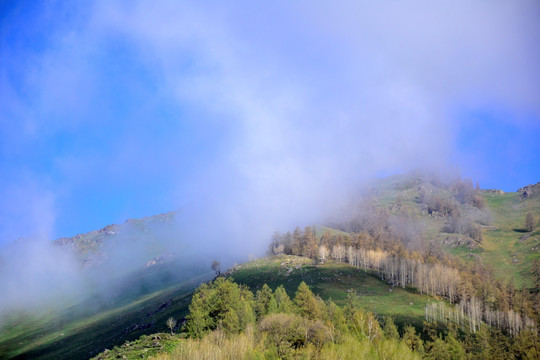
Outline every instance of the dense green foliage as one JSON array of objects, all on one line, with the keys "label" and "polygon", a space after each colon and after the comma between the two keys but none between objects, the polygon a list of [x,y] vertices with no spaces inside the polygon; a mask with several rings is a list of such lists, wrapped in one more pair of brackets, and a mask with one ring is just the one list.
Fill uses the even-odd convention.
[{"label": "dense green foliage", "polygon": [[[239,284],[247,285],[254,293],[262,288],[262,284],[267,284],[272,288],[277,289],[275,297],[279,301],[281,289],[292,298],[301,282],[305,282],[313,292],[324,300],[331,300],[340,306],[345,306],[347,302],[347,295],[353,290],[358,293],[357,305],[380,316],[392,316],[399,327],[410,323],[420,330],[424,318],[426,305],[433,299],[410,288],[395,287],[379,279],[375,272],[357,269],[347,264],[334,261],[327,261],[323,264],[314,265],[308,258],[294,256],[280,255],[255,260],[241,265],[229,273]],[[285,305],[280,305],[280,310]]]},{"label": "dense green foliage", "polygon": [[[263,359],[314,358],[340,358],[340,354],[347,354],[356,358],[394,358],[397,354],[404,359],[420,358],[400,338],[391,320],[387,320],[387,335],[381,328],[374,314],[358,307],[355,293],[349,293],[347,303],[343,310],[331,301],[325,301],[313,294],[307,283],[301,282],[292,300],[281,285],[275,292],[265,284],[254,294],[231,280],[219,277],[213,283],[202,285],[193,297],[185,327],[187,334],[191,339],[181,341],[176,349],[169,355],[160,358],[180,359],[193,358],[206,358],[204,354],[212,354],[213,358],[259,358]],[[420,338],[414,334],[416,341],[421,342]],[[248,346],[237,346],[241,343]]]},{"label": "dense green foliage", "polygon": [[[463,331],[453,326],[437,323],[424,323],[422,333],[417,333],[414,327],[406,326],[399,331],[389,316],[383,319],[382,326],[373,313],[364,310],[358,306],[358,296],[354,291],[348,294],[343,309],[331,301],[324,301],[313,293],[304,282],[299,285],[293,298],[289,298],[282,286],[273,291],[265,285],[255,294],[230,279],[218,278],[214,282],[201,286],[194,295],[191,306],[200,316],[189,316],[185,326],[188,339],[178,337],[174,347],[166,350],[155,359],[377,359],[536,359],[540,356],[538,335],[529,331],[522,331],[516,337],[512,338],[493,328],[484,325],[476,333]],[[255,312],[257,300],[263,298],[277,305]],[[125,355],[116,351],[100,355],[99,359],[108,359]],[[250,312],[243,316],[231,317],[231,309]],[[218,294],[224,295],[217,305],[212,302],[217,300]],[[284,311],[279,310],[281,304],[287,304]],[[275,301],[279,293],[280,301]]]},{"label": "dense green foliage", "polygon": [[186,329],[189,336],[201,338],[208,330],[214,330],[219,327],[223,329],[226,333],[233,334],[245,330],[247,324],[252,323],[255,317],[252,305],[254,305],[252,293],[244,287],[238,285],[222,277],[218,277],[213,283],[209,285],[205,284],[201,285],[194,295],[190,306],[189,307],[190,312],[187,318]]}]

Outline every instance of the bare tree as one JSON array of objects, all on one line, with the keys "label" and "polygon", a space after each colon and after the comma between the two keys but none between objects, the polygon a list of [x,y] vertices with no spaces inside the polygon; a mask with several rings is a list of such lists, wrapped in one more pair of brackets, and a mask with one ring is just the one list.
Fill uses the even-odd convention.
[{"label": "bare tree", "polygon": [[533,212],[528,212],[526,216],[525,224],[525,228],[528,232],[532,232],[534,229],[534,217],[532,213]]},{"label": "bare tree", "polygon": [[177,322],[174,318],[170,317],[169,317],[166,322],[166,324],[169,328],[171,332],[171,335],[173,335],[173,331],[177,323]]},{"label": "bare tree", "polygon": [[318,250],[318,255],[321,262],[322,263],[324,263],[326,260],[328,256],[329,252],[326,246],[322,245],[321,245]]},{"label": "bare tree", "polygon": [[214,260],[211,265],[211,269],[215,272],[216,276],[220,276],[221,273],[220,262],[216,260]]}]

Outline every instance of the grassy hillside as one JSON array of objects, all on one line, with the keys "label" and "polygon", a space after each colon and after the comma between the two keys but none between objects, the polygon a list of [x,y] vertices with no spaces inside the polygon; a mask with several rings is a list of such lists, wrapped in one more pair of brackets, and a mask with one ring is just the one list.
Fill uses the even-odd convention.
[{"label": "grassy hillside", "polygon": [[534,285],[534,276],[532,272],[532,266],[535,260],[540,259],[540,230],[537,226],[534,232],[527,232],[524,228],[526,213],[531,212],[537,220],[540,219],[540,197],[521,199],[516,192],[500,194],[483,190],[482,195],[486,202],[486,209],[492,217],[491,225],[483,227],[483,242],[475,249],[468,249],[464,247],[446,248],[449,252],[467,261],[480,261],[494,272],[496,277],[503,281],[511,282],[518,288],[524,286],[531,289]]},{"label": "grassy hillside", "polygon": [[371,193],[372,198],[377,206],[381,208],[388,209],[391,214],[402,214],[406,213],[412,220],[422,224],[423,231],[422,236],[435,238],[443,226],[445,222],[444,218],[428,215],[425,209],[420,206],[419,201],[419,186],[428,184],[433,191],[444,198],[452,197],[450,192],[442,187],[430,185],[423,174],[412,172],[412,173],[395,175],[379,180],[372,186]]},{"label": "grassy hillside", "polygon": [[530,288],[533,284],[531,269],[533,261],[540,258],[540,231],[537,226],[535,231],[529,233],[524,230],[525,219],[527,212],[533,213],[537,221],[540,217],[540,197],[535,197],[528,199],[520,199],[517,193],[510,193],[500,194],[484,192],[483,196],[487,206],[493,217],[493,227],[484,229],[484,241],[481,247],[482,251],[479,254],[481,260],[490,266],[499,278],[507,280],[513,280],[518,287],[525,286]]},{"label": "grassy hillside", "polygon": [[[324,300],[330,299],[340,306],[344,306],[348,292],[352,290],[356,291],[358,295],[358,305],[362,308],[372,312],[380,319],[387,315],[392,316],[398,326],[402,327],[409,324],[421,329],[424,318],[424,311],[426,304],[434,299],[417,293],[411,289],[404,289],[393,287],[378,279],[376,275],[355,268],[346,264],[330,261],[324,264],[314,266],[309,258],[287,255],[280,255],[259,259],[239,265],[228,271],[226,275],[231,278],[237,283],[246,285],[254,292],[262,288],[265,283],[275,290],[279,285],[283,285],[290,297],[294,297],[299,285],[303,281],[308,284],[313,292]],[[121,358],[132,359],[149,358],[159,352],[170,352],[181,342],[180,337],[171,336],[164,334],[155,334],[150,336],[144,336],[137,340],[126,343],[121,346],[100,354],[96,359],[110,359]],[[178,319],[178,313],[171,314]]]},{"label": "grassy hillside", "polygon": [[[209,274],[162,290],[154,291],[145,295],[126,292],[103,307],[92,307],[90,302],[77,305],[61,313],[30,317],[13,317],[0,333],[0,358],[26,359],[30,358],[51,359],[88,358],[104,350],[122,345],[126,340],[132,342],[109,352],[115,356],[119,354],[140,357],[154,354],[158,351],[165,351],[174,344],[174,338],[169,339],[164,335],[160,335],[158,341],[151,336],[139,338],[143,335],[167,331],[165,323],[168,316],[180,319],[187,314],[192,292],[202,281],[209,279]],[[355,290],[360,296],[360,306],[375,313],[379,317],[390,315],[395,318],[398,325],[412,324],[419,328],[423,320],[424,308],[430,297],[417,294],[414,290],[392,287],[375,276],[342,263],[329,262],[316,267],[306,258],[284,255],[260,259],[238,266],[227,275],[257,291],[265,283],[274,289],[282,284],[292,298],[300,282],[305,281],[317,295],[324,299],[330,299],[343,306],[348,291]]]},{"label": "grassy hillside", "polygon": [[[537,193],[525,199],[516,192],[502,193],[484,190],[479,193],[485,201],[484,213],[486,218],[490,219],[489,224],[482,224],[483,242],[473,249],[466,246],[443,246],[446,251],[461,258],[466,261],[480,261],[492,269],[500,280],[513,282],[516,287],[533,287],[534,279],[531,271],[533,261],[540,258],[540,229],[537,225],[535,231],[528,233],[524,230],[525,218],[528,211],[534,215],[536,223],[540,218],[540,197]],[[420,185],[428,183],[431,190],[443,197],[452,197],[451,193],[444,185],[430,183],[420,174],[411,173],[409,174],[395,175],[381,180],[374,184],[371,194],[377,206],[386,209],[391,213],[406,213],[412,221],[421,222],[424,240],[429,241],[438,237],[447,221],[444,217],[430,215],[423,211],[418,201]],[[470,208],[461,206],[460,211],[467,216],[470,212]]]},{"label": "grassy hillside", "polygon": [[166,330],[165,320],[172,314],[179,316],[186,314],[192,291],[202,282],[209,280],[212,275],[205,261],[187,252],[173,253],[170,244],[181,244],[178,238],[178,229],[174,219],[175,212],[134,220],[129,220],[119,225],[110,225],[100,230],[56,240],[55,245],[71,250],[79,259],[82,270],[80,280],[92,294],[85,300],[62,308],[33,310],[32,314],[26,310],[0,319],[0,358],[34,358],[53,359],[88,358],[103,350],[144,335]]},{"label": "grassy hillside", "polygon": [[[355,338],[346,335],[336,342],[321,343],[316,349],[313,345],[319,338],[316,332],[310,332],[312,341],[297,347],[283,340],[296,333],[291,328],[310,323],[308,318],[290,325],[296,315],[269,313],[257,322],[255,328],[249,327],[239,333],[220,322],[217,328],[201,338],[188,333],[179,335],[157,334],[146,336],[100,354],[93,359],[99,360],[151,358],[173,360],[199,358],[265,358],[278,359],[276,349],[289,349],[290,358],[334,359],[381,358],[387,359],[422,358],[450,358],[450,352],[454,358],[494,358],[495,354],[506,358],[537,358],[538,340],[531,332],[517,338],[507,337],[497,330],[484,327],[477,337],[467,333],[468,325],[456,331],[455,324],[450,331],[444,324],[436,323],[423,327],[424,306],[435,299],[420,295],[409,289],[394,288],[379,280],[376,276],[343,263],[329,262],[316,266],[307,258],[288,255],[279,255],[255,260],[235,267],[225,274],[237,283],[247,285],[254,294],[258,289],[264,293],[263,285],[267,284],[274,289],[282,284],[290,297],[297,297],[294,302],[300,306],[311,306],[309,302],[298,302],[298,298],[305,299],[305,291],[301,292],[300,282],[306,282],[313,292],[324,300],[331,299],[338,305],[345,306],[348,293],[352,290],[357,291],[357,306],[374,313],[380,321],[385,315],[391,315],[402,328],[402,338],[395,329],[393,340],[376,341],[370,345],[365,334]],[[219,280],[204,288],[205,295],[200,295],[196,306],[199,316],[191,319],[204,319],[204,304],[222,304],[216,307],[209,305],[211,309],[231,309],[221,301],[243,308],[233,300],[235,292],[228,286],[222,287],[220,291],[211,290]],[[422,333],[423,341],[418,337],[410,337],[410,329],[403,331],[405,324],[414,324]],[[384,336],[390,340],[391,328],[383,321]],[[283,327],[289,330],[279,343],[269,336],[281,336]],[[346,319],[367,319],[370,315],[363,315],[358,318],[349,315]],[[222,296],[212,301],[212,294]],[[253,304],[260,304],[258,293],[257,298]],[[420,352],[409,353],[412,347]],[[397,345],[400,340],[408,346]],[[361,329],[356,325],[347,329]],[[318,328],[327,326],[320,322]],[[301,313],[297,307],[295,314]],[[222,321],[230,321],[226,316]],[[326,330],[318,334],[326,334]]]},{"label": "grassy hillside", "polygon": [[273,289],[280,285],[284,286],[289,296],[293,297],[298,285],[303,281],[311,287],[312,291],[323,299],[332,299],[337,305],[344,305],[348,291],[355,290],[360,297],[360,307],[373,312],[380,317],[387,315],[393,316],[398,325],[411,324],[418,327],[422,324],[425,306],[432,299],[413,290],[390,286],[375,275],[355,268],[346,264],[330,261],[321,265],[313,266],[310,260],[302,257],[282,255],[279,256],[260,259],[239,266],[231,272],[230,276],[238,283],[247,285],[252,291],[259,290],[265,282]]},{"label": "grassy hillside", "polygon": [[210,274],[206,273],[165,289],[148,291],[142,289],[127,291],[98,306],[95,301],[89,300],[58,313],[35,315],[30,316],[22,314],[10,318],[0,331],[0,358],[28,359],[32,358],[47,359],[82,359],[89,358],[104,349],[123,344],[127,340],[134,340],[145,334],[151,334],[166,330],[165,320],[170,316],[181,317],[187,313],[193,290],[201,283],[210,279]]}]

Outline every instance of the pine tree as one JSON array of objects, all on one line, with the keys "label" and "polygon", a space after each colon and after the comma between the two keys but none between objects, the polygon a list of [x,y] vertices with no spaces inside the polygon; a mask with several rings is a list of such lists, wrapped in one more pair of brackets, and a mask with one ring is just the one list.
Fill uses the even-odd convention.
[{"label": "pine tree", "polygon": [[338,342],[342,335],[348,332],[347,323],[342,309],[333,302],[329,300],[326,307],[327,308],[329,323],[328,321],[328,325],[331,331],[332,342]]},{"label": "pine tree", "polygon": [[268,314],[278,313],[278,306],[276,300],[274,296],[273,295],[269,302],[268,306],[267,313]]},{"label": "pine tree", "polygon": [[237,314],[239,319],[240,329],[242,330],[246,329],[247,325],[253,323],[255,323],[255,315],[251,305],[249,305],[253,302],[248,299],[244,298],[241,300],[243,300],[240,307],[237,311]]},{"label": "pine tree", "polygon": [[270,287],[265,283],[260,291],[259,289],[256,294],[256,303],[255,308],[256,314],[259,319],[268,314],[269,305],[274,296]]},{"label": "pine tree", "polygon": [[423,342],[419,335],[417,335],[414,327],[412,326],[407,326],[403,335],[403,340],[408,347],[412,350],[422,354],[424,353],[424,349]]},{"label": "pine tree", "polygon": [[302,316],[311,319],[315,319],[319,317],[320,313],[319,305],[318,300],[313,294],[306,283],[302,282],[299,286],[297,291],[295,295],[294,302],[297,307],[297,312]]},{"label": "pine tree", "polygon": [[446,342],[439,337],[435,339],[435,341],[429,344],[429,349],[427,352],[425,359],[440,360],[452,360],[451,355]]},{"label": "pine tree", "polygon": [[516,337],[513,346],[513,353],[517,355],[521,359],[540,359],[540,339],[539,335],[534,332],[530,330],[522,330]]},{"label": "pine tree", "polygon": [[397,328],[393,321],[392,317],[386,316],[384,319],[384,323],[383,330],[384,334],[387,339],[399,339],[399,333]]},{"label": "pine tree", "polygon": [[344,313],[346,317],[346,318],[350,319],[358,308],[359,297],[356,291],[355,290],[351,290],[347,295],[346,300],[346,304],[344,308]]},{"label": "pine tree", "polygon": [[240,321],[237,313],[233,308],[229,308],[229,309],[225,314],[220,324],[225,332],[229,334],[235,334],[241,331]]},{"label": "pine tree", "polygon": [[446,339],[447,347],[450,357],[451,360],[460,360],[465,358],[466,356],[465,350],[460,342],[451,334],[449,334]]},{"label": "pine tree", "polygon": [[189,306],[189,313],[185,327],[188,336],[196,338],[201,338],[208,329],[209,325],[208,313],[205,309],[205,307],[200,293],[196,293],[193,297],[190,305]]},{"label": "pine tree", "polygon": [[201,338],[208,330],[215,330],[218,326],[222,326],[226,332],[236,332],[244,330],[247,324],[254,321],[254,316],[251,304],[253,300],[253,294],[247,288],[242,287],[228,279],[220,277],[208,285],[204,284],[197,290],[193,297],[189,308],[190,310],[185,327],[187,332],[190,337]]},{"label": "pine tree", "polygon": [[293,310],[293,304],[291,300],[285,290],[282,284],[275,289],[275,298],[277,306],[277,311],[281,313],[291,313]]}]

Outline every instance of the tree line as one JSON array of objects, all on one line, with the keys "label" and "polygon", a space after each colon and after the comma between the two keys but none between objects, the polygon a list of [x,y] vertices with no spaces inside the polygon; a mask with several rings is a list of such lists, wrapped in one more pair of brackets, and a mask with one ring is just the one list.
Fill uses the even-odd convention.
[{"label": "tree line", "polygon": [[195,293],[189,308],[190,312],[183,327],[185,339],[180,340],[172,353],[159,355],[156,359],[214,359],[218,358],[245,359],[385,359],[393,358],[406,359],[511,359],[515,358],[536,359],[540,354],[537,334],[523,331],[513,338],[506,337],[500,331],[484,326],[474,333],[435,321],[424,322],[424,333],[418,333],[414,327],[406,325],[399,330],[390,317],[379,319],[371,312],[367,312],[358,306],[358,294],[350,291],[343,308],[330,301],[324,301],[313,293],[305,283],[301,283],[291,298],[282,285],[273,290],[265,284],[254,293],[244,286],[238,284],[229,278],[219,277],[212,282],[201,286]]},{"label": "tree line", "polygon": [[[394,286],[414,287],[421,293],[443,298],[456,305],[466,314],[478,322],[483,321],[514,335],[523,329],[537,331],[536,327],[538,316],[538,297],[524,289],[517,291],[510,283],[503,283],[495,279],[492,273],[480,264],[468,264],[456,258],[451,258],[439,249],[430,247],[422,251],[410,251],[398,240],[390,236],[377,240],[368,233],[348,233],[326,230],[318,237],[315,227],[307,226],[303,231],[297,227],[293,233],[280,234],[275,232],[271,240],[270,251],[275,254],[281,253],[309,257],[315,264],[331,260],[348,263],[352,266],[377,273],[381,279]],[[473,326],[472,330],[476,331],[478,326]]]}]

